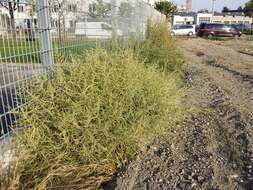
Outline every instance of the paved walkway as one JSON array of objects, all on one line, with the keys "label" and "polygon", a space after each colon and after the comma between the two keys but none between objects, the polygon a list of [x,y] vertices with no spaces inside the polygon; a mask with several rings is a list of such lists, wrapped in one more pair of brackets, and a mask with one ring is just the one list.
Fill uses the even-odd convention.
[{"label": "paved walkway", "polygon": [[17,94],[18,88],[19,90],[21,86],[26,86],[25,82],[30,80],[41,73],[43,73],[43,69],[41,65],[42,64],[13,64],[9,63],[11,64],[0,64],[0,139],[5,134],[9,133],[11,131],[10,130],[9,126],[14,123],[14,122],[16,118],[12,112],[20,103],[21,102],[18,97]]}]

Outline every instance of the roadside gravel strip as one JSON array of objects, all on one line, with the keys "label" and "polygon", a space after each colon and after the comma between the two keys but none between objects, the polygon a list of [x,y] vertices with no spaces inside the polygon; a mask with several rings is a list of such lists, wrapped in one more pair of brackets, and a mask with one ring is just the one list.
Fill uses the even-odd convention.
[{"label": "roadside gravel strip", "polygon": [[[114,180],[107,184],[103,189],[131,190],[136,189],[140,190],[144,189],[179,190],[253,190],[253,89],[253,64],[252,57],[237,52],[236,47],[232,42],[219,42],[201,39],[183,39],[179,41],[180,49],[188,62],[186,80],[189,91],[184,100],[183,104],[188,108],[193,108],[193,113],[181,123],[168,131],[165,135],[154,140],[154,142],[147,146],[136,161],[131,162],[123,171],[118,173]],[[234,43],[240,43],[240,40]]]}]

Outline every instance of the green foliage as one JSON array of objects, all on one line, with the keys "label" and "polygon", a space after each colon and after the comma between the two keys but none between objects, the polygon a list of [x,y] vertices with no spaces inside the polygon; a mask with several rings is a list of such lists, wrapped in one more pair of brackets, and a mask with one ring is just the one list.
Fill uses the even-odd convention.
[{"label": "green foliage", "polygon": [[45,79],[39,80],[29,91],[27,97],[30,101],[19,117],[27,128],[19,137],[17,142],[20,146],[19,159],[15,170],[11,188],[16,189],[48,189],[52,188],[65,189],[71,188],[88,189],[95,189],[102,183],[110,179],[117,169],[128,160],[135,157],[143,143],[159,133],[165,128],[173,124],[180,116],[179,104],[182,93],[178,86],[177,74],[163,75],[151,66],[147,67],[135,57],[135,53],[130,50],[117,50],[108,52],[100,49],[90,51],[85,57],[81,57],[74,63],[57,68],[55,79],[49,81]]},{"label": "green foliage", "polygon": [[223,7],[222,12],[225,13],[229,12],[230,11],[228,7],[224,6],[226,7]]},{"label": "green foliage", "polygon": [[130,17],[131,15],[131,13],[133,9],[132,5],[128,2],[121,2],[119,9],[119,13],[121,17]]},{"label": "green foliage", "polygon": [[142,62],[143,62],[147,65],[151,65],[163,72],[169,73],[172,72],[180,72],[182,71],[182,67],[184,62],[181,55],[178,52],[175,44],[176,44],[174,39],[169,35],[167,24],[166,22],[162,23],[154,24],[149,24],[147,32],[147,37],[145,41],[141,43],[136,47],[136,51],[140,58]]},{"label": "green foliage", "polygon": [[155,2],[155,9],[162,13],[162,14],[166,15],[167,18],[170,18],[174,16],[177,12],[177,6],[172,2],[165,0],[161,0],[163,1]]},{"label": "green foliage", "polygon": [[102,0],[95,0],[97,1],[93,4],[92,5],[92,9],[90,9],[90,12],[91,16],[96,17],[100,17],[102,18],[108,16],[108,15],[112,8],[111,9],[111,4],[107,3],[106,3]]},{"label": "green foliage", "polygon": [[245,15],[251,17],[253,16],[253,0],[249,0],[245,5],[244,12],[245,10]]}]

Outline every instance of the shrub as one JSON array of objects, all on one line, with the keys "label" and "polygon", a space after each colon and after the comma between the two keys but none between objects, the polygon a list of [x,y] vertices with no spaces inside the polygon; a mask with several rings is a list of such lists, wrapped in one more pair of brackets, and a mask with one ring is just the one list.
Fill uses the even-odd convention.
[{"label": "shrub", "polygon": [[139,55],[140,60],[146,64],[147,65],[151,65],[163,72],[181,72],[184,61],[183,61],[182,57],[177,50],[175,41],[169,34],[168,30],[168,26],[166,22],[162,23],[150,24],[148,24],[147,35],[146,40],[145,40],[141,43],[136,43],[138,44],[135,49],[137,54]]},{"label": "shrub", "polygon": [[129,159],[134,158],[140,149],[144,142],[158,134],[166,127],[173,123],[180,115],[179,103],[182,92],[178,87],[177,76],[173,74],[164,76],[158,71],[152,67],[148,68],[136,58],[134,53],[129,50],[109,52],[99,49],[95,49],[86,54],[86,58],[80,58],[74,63],[57,68],[55,79],[50,81],[46,79],[39,80],[28,92],[29,105],[19,114],[23,123],[28,127],[19,137],[17,142],[21,148],[18,154],[19,158],[14,173],[12,189],[43,189],[54,188],[58,189],[71,188],[93,189],[98,188],[100,184],[110,179],[117,169]]}]

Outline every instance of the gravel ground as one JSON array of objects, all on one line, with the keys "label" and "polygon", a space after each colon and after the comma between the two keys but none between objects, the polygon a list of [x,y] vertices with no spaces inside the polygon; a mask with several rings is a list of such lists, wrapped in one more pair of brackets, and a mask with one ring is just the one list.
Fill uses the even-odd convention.
[{"label": "gravel ground", "polygon": [[15,149],[13,145],[12,140],[10,137],[9,139],[4,141],[0,141],[0,190],[4,189],[6,188],[3,188],[8,181],[8,176],[10,175],[10,171],[13,170],[13,166],[12,164],[14,161],[14,151]]},{"label": "gravel ground", "polygon": [[237,52],[241,49],[247,49],[247,51],[253,51],[253,42],[245,42],[244,40],[216,41],[206,40],[197,38],[195,39],[180,39],[178,43],[187,63],[187,86],[189,91],[184,100],[183,104],[188,108],[194,110],[189,117],[170,130],[164,135],[154,140],[140,155],[137,160],[132,162],[122,171],[115,175],[114,180],[105,185],[104,189],[131,190],[135,189],[140,190],[156,189],[169,190],[253,190],[253,132],[252,128],[253,124],[253,57]]}]

